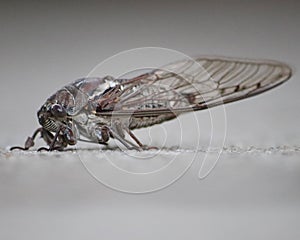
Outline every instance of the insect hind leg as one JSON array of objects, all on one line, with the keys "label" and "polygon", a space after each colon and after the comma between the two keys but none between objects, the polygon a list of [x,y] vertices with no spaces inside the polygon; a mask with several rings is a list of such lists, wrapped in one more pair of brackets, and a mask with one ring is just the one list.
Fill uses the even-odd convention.
[{"label": "insect hind leg", "polygon": [[125,138],[125,136],[124,132],[121,132],[121,135],[120,132],[121,128],[119,127],[116,129],[112,127],[107,127],[108,130],[109,128],[109,132],[111,137],[116,139],[126,147],[127,149],[142,150],[142,148],[141,147],[136,145]]},{"label": "insect hind leg", "polygon": [[138,138],[136,137],[130,129],[126,128],[126,131],[129,135],[139,146],[142,150],[150,150],[152,149],[157,150],[158,148],[153,146],[149,146],[142,144]]},{"label": "insect hind leg", "polygon": [[[114,130],[115,130],[114,132],[112,131],[113,136],[120,141],[123,145],[129,149],[133,149],[141,151],[142,150],[158,149],[155,147],[150,147],[143,144],[141,142],[133,133],[128,127],[124,126],[122,128],[122,124],[119,124],[115,126]],[[125,136],[124,129],[128,135],[133,139],[136,144],[126,139]]]}]

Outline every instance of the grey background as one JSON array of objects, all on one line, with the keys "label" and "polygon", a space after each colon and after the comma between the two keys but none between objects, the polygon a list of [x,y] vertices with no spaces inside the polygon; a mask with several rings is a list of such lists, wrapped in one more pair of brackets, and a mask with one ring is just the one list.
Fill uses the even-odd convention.
[{"label": "grey background", "polygon": [[[298,80],[300,30],[300,4],[296,1],[225,1],[115,2],[54,2],[44,3],[11,1],[1,4],[0,15],[1,124],[0,195],[0,239],[61,239],[65,238],[82,239],[95,237],[114,239],[161,239],[165,238],[216,239],[232,238],[237,239],[299,239],[300,196],[298,183],[300,179],[299,152],[299,96],[300,84]],[[293,78],[282,86],[261,96],[226,106],[227,128],[226,148],[217,167],[207,179],[200,181],[197,177],[200,163],[196,161],[184,177],[168,188],[151,194],[133,195],[113,191],[94,180],[83,167],[79,159],[71,153],[37,154],[33,153],[7,152],[7,146],[23,143],[24,139],[37,127],[36,111],[49,95],[65,84],[85,75],[98,63],[120,51],[143,46],[156,46],[174,49],[189,55],[209,54],[253,58],[266,58],[280,60],[289,64],[296,70]],[[182,122],[189,126],[189,117],[183,117]],[[206,113],[197,113],[200,119]],[[130,162],[130,158],[124,157],[124,161]],[[171,123],[167,128],[173,130]],[[248,151],[251,146],[254,150]]]}]

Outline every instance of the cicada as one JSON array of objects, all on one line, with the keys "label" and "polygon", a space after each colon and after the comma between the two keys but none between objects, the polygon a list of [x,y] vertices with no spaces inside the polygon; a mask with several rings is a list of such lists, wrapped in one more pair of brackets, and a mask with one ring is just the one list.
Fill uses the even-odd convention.
[{"label": "cicada", "polygon": [[291,68],[284,63],[268,60],[253,60],[218,57],[200,57],[193,59],[187,59],[166,65],[161,68],[155,69],[129,79],[118,79],[108,76],[102,78],[94,77],[82,78],[64,87],[48,98],[37,113],[38,120],[41,126],[36,130],[32,136],[27,138],[24,147],[16,147],[10,148],[26,150],[34,146],[34,140],[39,134],[48,146],[38,150],[62,150],[70,145],[74,145],[79,141],[83,141],[107,145],[110,138],[116,139],[127,148],[140,150],[150,148],[140,142],[131,130],[148,127],[171,120],[184,113],[201,110],[246,98],[259,94],[280,85],[291,77],[292,73]]}]

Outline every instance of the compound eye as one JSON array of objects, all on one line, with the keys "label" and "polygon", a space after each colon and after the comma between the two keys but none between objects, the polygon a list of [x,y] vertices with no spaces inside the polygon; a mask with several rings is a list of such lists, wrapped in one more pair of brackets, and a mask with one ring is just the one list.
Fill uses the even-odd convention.
[{"label": "compound eye", "polygon": [[51,109],[51,113],[56,117],[65,117],[67,114],[63,107],[59,104],[55,104],[53,105],[52,105]]}]

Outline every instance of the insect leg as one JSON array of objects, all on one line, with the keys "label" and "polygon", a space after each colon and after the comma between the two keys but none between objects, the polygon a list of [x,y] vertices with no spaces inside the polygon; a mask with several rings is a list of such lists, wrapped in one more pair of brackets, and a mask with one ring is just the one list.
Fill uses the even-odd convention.
[{"label": "insect leg", "polygon": [[110,133],[108,127],[104,126],[100,127],[93,128],[95,129],[93,130],[95,135],[97,139],[99,144],[102,144],[107,145],[107,140],[108,142]]},{"label": "insect leg", "polygon": [[130,131],[127,127],[126,130],[127,132],[133,140],[134,140],[142,149],[143,147],[144,146],[132,132],[133,131]]},{"label": "insect leg", "polygon": [[[60,127],[59,129],[54,135],[46,130],[42,132],[42,136],[43,138],[49,146],[49,148],[43,147],[40,148],[36,151],[43,151],[41,150],[49,151],[58,150],[62,150],[64,146],[63,147],[64,142],[60,139],[59,138],[60,135],[59,135],[62,129]],[[61,145],[56,145],[54,144],[58,143]],[[57,141],[60,140],[62,141]]]},{"label": "insect leg", "polygon": [[114,129],[109,128],[110,134],[113,138],[115,138],[123,144],[126,148],[130,149],[141,150],[141,147],[137,146],[131,142],[125,139],[125,137],[120,136],[117,132],[117,131],[112,130]]},{"label": "insect leg", "polygon": [[[79,138],[78,141],[89,143],[95,143],[95,141],[85,139],[81,138]],[[107,147],[108,143],[106,142],[98,142],[99,144],[106,145]]]},{"label": "insect leg", "polygon": [[34,140],[38,134],[39,133],[41,133],[42,135],[43,129],[44,128],[39,128],[36,130],[35,131],[31,137],[28,137],[26,141],[25,140],[25,145],[24,147],[16,146],[10,148],[10,151],[17,149],[22,150],[27,150],[31,147],[34,146]]},{"label": "insect leg", "polygon": [[125,128],[127,132],[130,136],[140,147],[141,148],[144,150],[155,149],[155,150],[159,149],[157,147],[147,146],[141,143],[138,139],[133,133],[132,131],[129,130],[131,129]]}]

